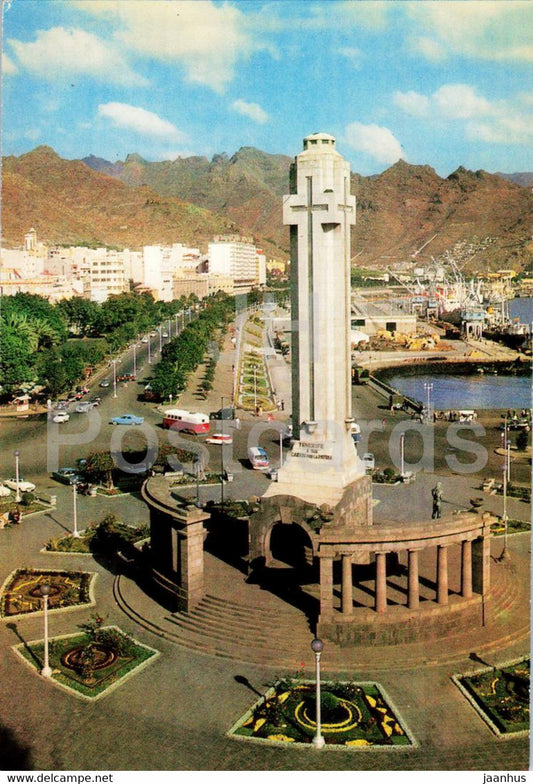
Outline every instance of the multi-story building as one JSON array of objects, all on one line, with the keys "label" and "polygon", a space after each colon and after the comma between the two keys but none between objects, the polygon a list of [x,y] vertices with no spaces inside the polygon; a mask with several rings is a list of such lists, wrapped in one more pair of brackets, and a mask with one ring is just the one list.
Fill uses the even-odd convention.
[{"label": "multi-story building", "polygon": [[214,240],[208,244],[209,272],[215,274],[230,277],[234,280],[234,288],[236,293],[244,293],[250,290],[255,286],[264,284],[266,280],[266,261],[263,253],[258,251],[254,243],[253,238],[236,235],[215,236]]}]

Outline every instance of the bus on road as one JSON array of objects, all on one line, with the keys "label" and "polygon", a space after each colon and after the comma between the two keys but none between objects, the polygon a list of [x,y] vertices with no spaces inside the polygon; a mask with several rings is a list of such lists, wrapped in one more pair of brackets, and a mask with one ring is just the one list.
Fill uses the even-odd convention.
[{"label": "bus on road", "polygon": [[210,420],[208,415],[203,413],[177,409],[171,409],[164,412],[162,426],[165,429],[177,430],[193,434],[201,434],[208,433],[210,429]]}]

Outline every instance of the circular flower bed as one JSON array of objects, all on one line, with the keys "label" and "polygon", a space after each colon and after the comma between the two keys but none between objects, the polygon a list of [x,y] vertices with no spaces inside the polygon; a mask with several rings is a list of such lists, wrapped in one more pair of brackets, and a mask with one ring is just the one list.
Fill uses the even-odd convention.
[{"label": "circular flower bed", "polygon": [[[394,710],[378,685],[373,683],[361,684],[351,682],[325,683],[321,698],[321,731],[326,744],[350,747],[387,746],[402,746],[412,743]],[[310,683],[296,683],[289,681],[279,681],[229,732],[234,735],[273,741],[311,743],[317,731],[315,685]]]},{"label": "circular flower bed", "polygon": [[10,617],[43,611],[43,598],[41,593],[40,586],[46,583],[50,588],[48,603],[49,609],[53,610],[91,603],[90,587],[94,574],[76,571],[63,571],[32,569],[18,569],[13,572],[4,583],[0,595],[0,617]]},{"label": "circular flower bed", "polygon": [[[137,641],[115,626],[103,627],[101,617],[83,626],[85,632],[49,639],[49,663],[52,670],[51,681],[57,685],[83,698],[96,699],[118,685],[157,657],[159,652]],[[44,646],[42,640],[16,645],[14,649],[29,666],[38,670],[42,669],[44,657]]]}]

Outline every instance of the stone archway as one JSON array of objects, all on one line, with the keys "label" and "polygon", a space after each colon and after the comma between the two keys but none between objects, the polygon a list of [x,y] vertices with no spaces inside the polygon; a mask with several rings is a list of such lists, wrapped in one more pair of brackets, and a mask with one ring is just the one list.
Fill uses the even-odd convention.
[{"label": "stone archway", "polygon": [[314,507],[291,497],[276,497],[275,500],[263,499],[259,510],[251,516],[249,528],[249,572],[248,581],[258,583],[266,590],[278,596],[288,603],[302,610],[308,618],[310,624],[314,629],[319,613],[319,598],[320,594],[318,553],[319,535],[310,526],[307,521],[315,511]]},{"label": "stone archway", "polygon": [[305,569],[313,565],[314,554],[313,545],[308,533],[298,523],[284,524],[280,521],[271,527],[267,538],[269,554],[266,561],[267,565],[272,566],[275,562],[297,569]]}]

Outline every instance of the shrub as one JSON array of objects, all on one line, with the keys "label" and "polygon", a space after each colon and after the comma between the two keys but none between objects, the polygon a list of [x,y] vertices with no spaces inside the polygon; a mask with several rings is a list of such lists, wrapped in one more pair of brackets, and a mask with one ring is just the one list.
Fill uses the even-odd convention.
[{"label": "shrub", "polygon": [[516,439],[516,447],[518,451],[526,451],[528,444],[529,440],[527,430],[523,429],[518,432]]},{"label": "shrub", "polygon": [[24,506],[29,507],[35,500],[35,495],[31,492],[23,492],[21,497],[21,501],[20,503]]}]

